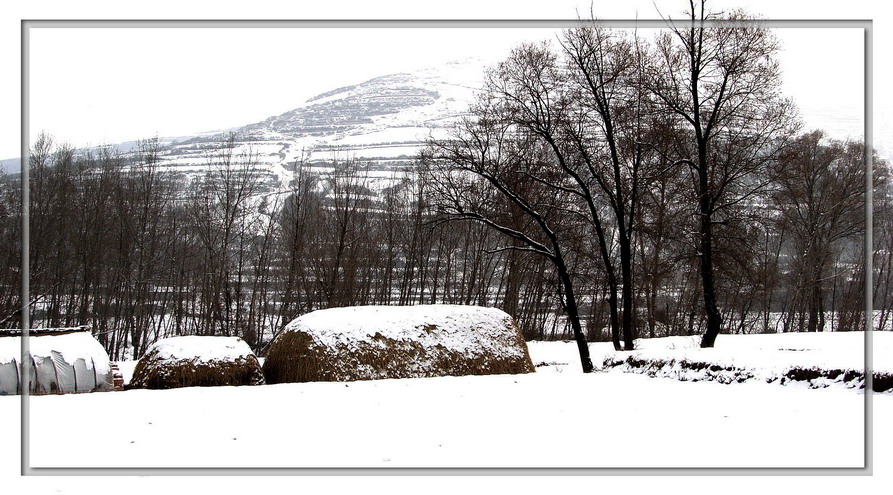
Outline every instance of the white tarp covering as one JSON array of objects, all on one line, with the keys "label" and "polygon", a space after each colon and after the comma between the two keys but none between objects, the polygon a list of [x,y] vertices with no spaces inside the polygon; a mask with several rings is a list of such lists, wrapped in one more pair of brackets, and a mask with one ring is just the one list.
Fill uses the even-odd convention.
[{"label": "white tarp covering", "polygon": [[78,331],[69,333],[41,335],[30,335],[29,340],[30,355],[22,359],[21,348],[21,336],[0,336],[0,395],[20,394],[22,390],[23,366],[27,367],[30,372],[30,393],[35,394],[64,393],[83,392],[114,389],[109,357],[102,345],[88,332]]}]

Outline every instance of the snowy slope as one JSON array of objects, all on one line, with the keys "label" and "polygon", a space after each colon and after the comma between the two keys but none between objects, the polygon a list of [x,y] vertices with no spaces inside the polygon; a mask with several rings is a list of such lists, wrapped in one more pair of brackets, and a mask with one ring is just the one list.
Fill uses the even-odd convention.
[{"label": "snowy slope", "polygon": [[[385,75],[318,95],[306,101],[304,105],[263,121],[232,130],[237,136],[235,155],[250,154],[258,161],[268,191],[274,191],[287,185],[295,165],[299,161],[325,169],[327,165],[336,160],[357,159],[369,162],[375,171],[393,171],[410,164],[429,137],[443,137],[452,124],[467,114],[467,109],[483,82],[484,64],[479,59],[469,58],[414,72]],[[208,133],[204,135],[167,142],[161,154],[161,168],[194,177],[208,169],[208,155],[222,145],[222,133]]]}]

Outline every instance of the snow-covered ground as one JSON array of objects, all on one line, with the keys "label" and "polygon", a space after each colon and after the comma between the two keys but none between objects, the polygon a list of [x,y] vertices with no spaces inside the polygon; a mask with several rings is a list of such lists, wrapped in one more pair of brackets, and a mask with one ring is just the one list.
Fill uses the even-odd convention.
[{"label": "snow-covered ground", "polygon": [[[415,467],[776,468],[859,468],[865,464],[865,392],[840,386],[817,389],[754,380],[726,385],[708,381],[694,382],[613,371],[582,374],[573,343],[530,343],[533,363],[546,363],[533,374],[270,385],[251,387],[185,388],[34,397],[30,399],[30,466],[35,467]],[[715,349],[702,351],[681,338],[641,341],[635,355],[696,358],[715,364],[769,370],[799,365],[861,369],[861,333],[720,336]],[[893,407],[893,393],[873,394],[873,477],[766,478],[750,477],[739,480],[670,477],[659,483],[660,493],[700,493],[721,487],[724,493],[752,493],[768,481],[773,489],[809,493],[879,493],[893,463]],[[168,486],[207,493],[261,493],[262,481],[150,478],[114,486],[127,493],[156,493]],[[476,490],[560,494],[568,479],[504,481],[495,485],[482,478],[473,484]],[[404,482],[343,484],[339,481],[300,478],[281,485],[333,490],[405,492]],[[892,334],[873,333],[874,369],[893,371]],[[65,487],[76,493],[94,493],[108,483],[71,477]],[[6,447],[0,457],[5,476],[18,473],[18,450]],[[0,396],[0,417],[19,419],[19,400]],[[626,486],[623,478],[599,477],[583,483],[588,489]],[[425,484],[425,492],[452,493],[461,488],[457,480]],[[613,353],[608,344],[592,344],[593,360],[597,366]],[[59,478],[25,478],[23,484],[60,487]],[[811,474],[851,474],[866,471],[815,471]]]},{"label": "snow-covered ground", "polygon": [[[861,388],[866,348],[863,332],[823,332],[814,334],[798,333],[739,335],[719,335],[716,348],[700,349],[700,336],[659,338],[636,340],[636,350],[616,352],[608,343],[590,344],[591,357],[595,367],[694,381],[749,382],[756,381],[810,388],[823,388],[829,386]],[[535,342],[529,347],[536,366],[554,365],[560,368],[580,366],[575,344],[568,342]],[[871,344],[872,368],[875,374],[893,375],[893,332],[873,332]],[[860,377],[848,379],[842,373],[835,382],[821,377],[810,380],[792,380],[786,376],[792,374],[792,370],[814,370],[833,375],[837,372],[855,371]]]},{"label": "snow-covered ground", "polygon": [[[689,383],[630,374],[541,373],[537,374],[402,380],[181,389],[162,391],[138,390],[113,393],[31,399],[31,467],[628,467],[861,467],[863,463],[864,396],[846,391],[789,389],[758,384],[727,386],[715,383]],[[822,417],[820,426],[806,417]]]}]

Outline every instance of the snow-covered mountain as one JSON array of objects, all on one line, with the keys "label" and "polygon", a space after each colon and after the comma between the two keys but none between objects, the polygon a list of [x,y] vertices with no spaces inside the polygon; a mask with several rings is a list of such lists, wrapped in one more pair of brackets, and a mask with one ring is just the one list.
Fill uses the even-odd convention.
[{"label": "snow-covered mountain", "polygon": [[[267,192],[282,191],[291,181],[296,164],[300,162],[319,170],[326,170],[334,160],[358,159],[370,164],[370,175],[384,187],[397,171],[410,164],[429,137],[443,137],[454,123],[464,115],[483,83],[485,64],[478,58],[468,58],[417,71],[385,75],[328,91],[310,98],[301,106],[259,122],[228,130],[236,134],[238,148],[235,153],[251,152],[258,160]],[[209,155],[221,147],[225,131],[211,131],[199,135],[163,139],[162,167],[192,178],[207,170]],[[807,128],[824,128],[830,137],[841,139],[859,139],[862,135],[862,114],[858,111],[833,111],[823,108],[801,108]],[[893,155],[881,122],[875,133],[875,144],[884,159]],[[134,142],[120,144],[116,148],[127,153],[135,148]]]},{"label": "snow-covered mountain", "polygon": [[[479,59],[470,58],[414,72],[385,75],[357,84],[331,90],[308,99],[304,105],[277,116],[233,130],[237,138],[238,153],[250,151],[257,156],[270,191],[287,184],[296,163],[302,161],[310,166],[324,168],[333,161],[354,158],[370,163],[371,170],[390,175],[411,162],[429,137],[442,137],[455,122],[463,116],[483,81],[484,65]],[[216,132],[198,136],[176,139],[165,143],[161,156],[163,168],[191,175],[206,171],[209,153],[222,145],[223,133]]]}]

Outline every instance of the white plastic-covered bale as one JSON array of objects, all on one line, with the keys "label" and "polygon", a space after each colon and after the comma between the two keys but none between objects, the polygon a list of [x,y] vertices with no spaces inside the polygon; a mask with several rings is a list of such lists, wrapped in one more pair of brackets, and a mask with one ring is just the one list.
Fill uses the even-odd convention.
[{"label": "white plastic-covered bale", "polygon": [[419,305],[415,306],[370,306],[335,308],[308,313],[290,322],[270,345],[263,367],[267,383],[365,380],[370,379],[527,373],[535,371],[524,339],[514,319],[503,311],[493,308],[451,305]]},{"label": "white plastic-covered bale", "polygon": [[220,386],[257,385],[265,383],[258,359],[244,340],[237,337],[211,336],[181,336],[162,339],[151,345],[135,367],[130,387],[137,388],[164,389],[197,386]]},{"label": "white plastic-covered bale", "polygon": [[35,334],[28,336],[29,355],[22,359],[21,350],[21,337],[17,335],[8,335],[0,336],[0,395],[21,394],[23,389],[24,366],[28,369],[30,376],[30,385],[29,390],[31,394],[70,393],[97,391],[108,391],[114,389],[109,356],[100,343],[87,331],[78,328],[49,334]]}]

